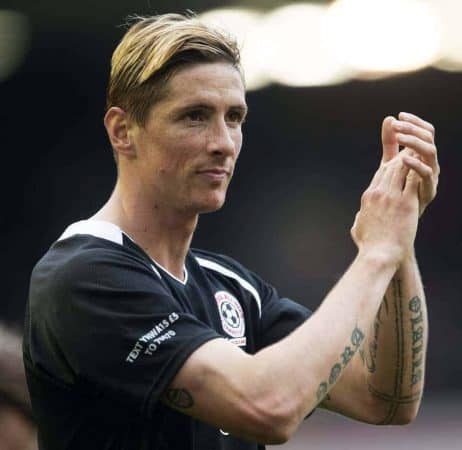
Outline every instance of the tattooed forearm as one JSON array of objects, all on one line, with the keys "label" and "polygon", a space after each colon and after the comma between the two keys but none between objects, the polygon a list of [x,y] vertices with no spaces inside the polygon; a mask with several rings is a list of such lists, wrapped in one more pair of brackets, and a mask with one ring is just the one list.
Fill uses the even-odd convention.
[{"label": "tattooed forearm", "polygon": [[341,362],[336,362],[331,369],[328,381],[321,382],[318,388],[317,393],[317,400],[319,404],[324,398],[328,397],[327,394],[328,390],[334,385],[338,378],[342,370],[348,363],[354,355],[360,346],[364,338],[363,332],[356,326],[353,331],[350,339],[352,346],[346,346],[341,356]]},{"label": "tattooed forearm", "polygon": [[421,306],[421,301],[419,297],[415,296],[409,302],[409,310],[413,313],[413,317],[411,317],[412,337],[412,359],[411,382],[411,386],[413,386],[422,380],[423,348],[423,342],[424,330],[422,325],[423,321],[423,314]]},{"label": "tattooed forearm", "polygon": [[362,360],[365,365],[370,373],[374,373],[377,369],[376,364],[378,349],[379,334],[379,330],[383,322],[382,316],[388,316],[389,312],[388,307],[388,302],[386,297],[384,297],[374,321],[373,328],[373,335],[368,341],[366,351],[366,342],[364,342],[359,351]]},{"label": "tattooed forearm", "polygon": [[421,396],[421,390],[415,393],[407,396],[394,397],[386,393],[380,391],[376,389],[369,383],[368,386],[369,391],[375,396],[389,403],[396,404],[406,404],[413,403],[419,400]]},{"label": "tattooed forearm", "polygon": [[[394,399],[399,399],[402,395],[402,389],[404,366],[404,331],[402,305],[402,295],[401,280],[397,278],[392,279],[393,297],[393,302],[395,321],[396,343],[396,360],[394,381],[393,388],[393,392],[390,397]],[[381,423],[385,425],[391,423],[397,413],[400,403],[397,401],[391,401],[388,412]],[[374,393],[371,385],[369,384],[370,391]]]},{"label": "tattooed forearm", "polygon": [[182,409],[186,409],[190,408],[194,405],[194,401],[192,395],[185,389],[168,389],[165,394],[164,397],[171,405]]}]

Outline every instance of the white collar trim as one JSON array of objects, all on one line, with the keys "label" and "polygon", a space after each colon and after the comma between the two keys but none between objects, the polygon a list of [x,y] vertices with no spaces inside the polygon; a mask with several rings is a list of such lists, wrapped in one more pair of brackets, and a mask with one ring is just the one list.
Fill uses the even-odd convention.
[{"label": "white collar trim", "polygon": [[[131,240],[136,243],[128,234],[124,232],[116,225],[110,222],[91,219],[78,221],[72,224],[67,227],[63,234],[59,237],[58,241],[60,241],[71,237],[75,235],[81,235],[83,234],[90,235],[107,240],[111,241],[120,245],[123,245],[123,236],[124,234]],[[155,265],[151,267],[160,278],[160,273],[154,268],[156,266],[180,283],[186,285],[188,278],[188,273],[185,266],[183,267],[184,279],[183,281],[172,274],[165,268],[151,257],[150,258]]]},{"label": "white collar trim", "polygon": [[97,220],[82,220],[69,225],[57,241],[63,240],[75,235],[86,234],[111,241],[123,246],[123,234],[121,229],[117,226],[109,222]]}]

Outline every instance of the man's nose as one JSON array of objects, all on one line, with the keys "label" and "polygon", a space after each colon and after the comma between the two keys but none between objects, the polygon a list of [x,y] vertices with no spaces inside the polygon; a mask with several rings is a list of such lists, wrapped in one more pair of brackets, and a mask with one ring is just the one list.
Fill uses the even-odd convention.
[{"label": "man's nose", "polygon": [[232,135],[233,130],[229,127],[225,120],[219,120],[211,127],[208,140],[207,147],[208,152],[218,155],[232,156],[236,153],[237,149],[237,143],[233,140]]}]

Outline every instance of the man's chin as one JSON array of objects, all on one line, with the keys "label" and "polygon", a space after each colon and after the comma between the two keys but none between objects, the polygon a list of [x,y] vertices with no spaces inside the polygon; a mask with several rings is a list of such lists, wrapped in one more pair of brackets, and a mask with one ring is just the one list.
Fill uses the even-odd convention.
[{"label": "man's chin", "polygon": [[225,197],[224,195],[222,196],[218,196],[216,197],[203,202],[202,204],[198,205],[197,210],[198,214],[204,214],[213,212],[217,211],[222,208],[225,202]]}]

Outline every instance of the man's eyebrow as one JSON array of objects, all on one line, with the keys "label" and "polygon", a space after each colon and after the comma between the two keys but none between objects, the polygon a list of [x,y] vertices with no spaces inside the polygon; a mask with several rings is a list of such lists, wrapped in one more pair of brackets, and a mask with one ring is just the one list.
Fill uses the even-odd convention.
[{"label": "man's eyebrow", "polygon": [[229,108],[229,109],[237,111],[242,111],[242,113],[246,114],[248,111],[248,106],[243,104],[237,104],[239,105],[234,105]]},{"label": "man's eyebrow", "polygon": [[[177,108],[175,108],[175,112],[179,112],[192,110],[195,109],[213,110],[216,108],[212,105],[204,102],[198,101],[200,102],[191,102],[191,103],[180,106]],[[248,109],[247,105],[243,104],[235,104],[237,105],[232,105],[228,108],[231,110],[237,111],[241,111],[244,115],[247,113]]]}]

